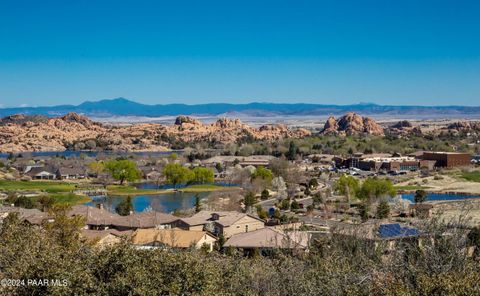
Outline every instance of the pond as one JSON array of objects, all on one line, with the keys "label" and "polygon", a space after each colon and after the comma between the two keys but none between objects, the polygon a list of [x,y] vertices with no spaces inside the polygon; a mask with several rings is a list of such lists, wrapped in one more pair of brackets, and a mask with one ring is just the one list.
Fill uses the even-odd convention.
[{"label": "pond", "polygon": [[[170,213],[178,209],[182,210],[194,208],[197,194],[201,199],[206,198],[209,194],[209,192],[192,193],[186,192],[176,192],[174,193],[170,193],[154,195],[138,195],[132,196],[133,206],[135,212],[142,212],[147,209],[151,209],[159,212]],[[103,204],[104,208],[112,212],[115,212],[115,207],[127,197],[103,196],[96,197],[92,197],[93,200],[85,205],[94,206],[98,204]]]},{"label": "pond", "polygon": [[[436,193],[428,193],[427,197],[427,201],[439,201],[458,200],[462,200],[474,198],[480,198],[480,196],[478,195],[468,195],[456,194]],[[414,194],[400,194],[403,199],[409,200],[413,202],[414,200]]]},{"label": "pond", "polygon": [[[172,189],[175,187],[171,184],[160,184],[148,182],[143,182],[145,183],[138,183],[133,185],[138,189]],[[211,185],[226,187],[233,187],[238,186],[237,184],[233,184],[226,182],[215,182]],[[191,184],[176,184],[176,188],[179,189],[183,188]],[[192,185],[196,185],[194,184],[192,184]]]}]

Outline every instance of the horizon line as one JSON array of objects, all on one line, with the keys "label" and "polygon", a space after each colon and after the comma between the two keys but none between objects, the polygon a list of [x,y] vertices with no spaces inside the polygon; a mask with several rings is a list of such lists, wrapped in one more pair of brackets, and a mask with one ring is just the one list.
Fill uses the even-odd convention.
[{"label": "horizon line", "polygon": [[77,107],[87,103],[95,103],[122,100],[137,104],[148,106],[157,106],[180,105],[192,106],[221,104],[226,105],[241,105],[260,104],[283,105],[307,105],[330,106],[369,106],[367,105],[386,107],[433,107],[480,107],[480,105],[421,105],[401,104],[397,105],[387,104],[380,104],[372,102],[360,102],[348,104],[322,103],[301,102],[287,103],[281,103],[266,101],[253,101],[242,103],[218,102],[209,102],[192,104],[186,103],[166,103],[150,104],[141,102],[123,97],[116,97],[118,98],[92,100],[88,99],[78,104],[71,104],[41,105],[33,105],[23,104],[16,106],[5,106],[0,103],[0,109],[18,109],[39,108],[43,108],[63,106],[70,106]]}]

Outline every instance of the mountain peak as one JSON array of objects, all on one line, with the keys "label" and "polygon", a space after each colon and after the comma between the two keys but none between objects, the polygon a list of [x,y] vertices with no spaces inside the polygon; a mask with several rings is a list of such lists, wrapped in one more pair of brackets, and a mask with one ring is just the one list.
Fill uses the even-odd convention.
[{"label": "mountain peak", "polygon": [[79,105],[78,104],[79,107],[95,105],[104,105],[108,104],[110,105],[114,104],[116,105],[135,104],[139,104],[135,102],[122,97],[118,97],[120,98],[108,99],[104,99],[97,101],[86,101]]}]

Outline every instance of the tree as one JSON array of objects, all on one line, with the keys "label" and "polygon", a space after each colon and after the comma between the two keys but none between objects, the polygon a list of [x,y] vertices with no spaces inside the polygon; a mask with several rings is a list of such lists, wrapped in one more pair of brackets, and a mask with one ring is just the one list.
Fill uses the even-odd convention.
[{"label": "tree", "polygon": [[257,214],[260,219],[264,219],[264,220],[268,218],[268,215],[267,211],[264,210],[261,205],[257,205],[256,208]]},{"label": "tree", "polygon": [[128,216],[133,210],[132,196],[128,196],[127,198],[123,200],[116,206],[115,210],[119,215],[124,216]]},{"label": "tree", "polygon": [[37,205],[35,201],[30,197],[23,195],[22,195],[15,199],[14,205],[17,207],[20,207],[28,209],[31,209],[36,208]]},{"label": "tree", "polygon": [[290,208],[290,203],[289,199],[283,199],[278,206],[280,210],[286,210]]},{"label": "tree", "polygon": [[244,197],[244,198],[243,202],[246,208],[250,208],[252,206],[256,203],[256,198],[254,193],[250,191],[249,192],[248,191]]},{"label": "tree", "polygon": [[427,192],[425,190],[419,189],[421,190],[416,190],[414,197],[415,204],[416,203],[422,203],[426,201],[427,197]]},{"label": "tree", "polygon": [[300,207],[299,203],[295,200],[294,199],[290,205],[290,208],[293,212],[293,210],[297,210],[301,208]]},{"label": "tree", "polygon": [[359,205],[359,213],[362,220],[363,223],[369,219],[369,207],[368,203],[364,202],[363,203]]},{"label": "tree", "polygon": [[467,237],[468,246],[470,246],[475,247],[475,248],[474,252],[475,256],[480,257],[480,226],[475,226],[477,227],[472,228],[468,234]]},{"label": "tree", "polygon": [[90,171],[94,173],[94,175],[98,177],[105,169],[105,164],[101,161],[97,161],[95,162],[91,162],[89,165],[89,167]]},{"label": "tree", "polygon": [[298,148],[295,143],[294,141],[290,141],[289,146],[288,152],[287,152],[286,156],[288,160],[295,160],[298,153]]},{"label": "tree", "polygon": [[258,178],[267,181],[267,182],[271,182],[273,178],[273,174],[272,171],[262,166],[259,166],[252,174],[252,179],[256,179]]},{"label": "tree", "polygon": [[278,198],[285,198],[287,195],[287,187],[283,178],[281,176],[273,179],[271,183],[272,185],[273,191],[274,189],[277,193]]},{"label": "tree", "polygon": [[177,184],[179,184],[186,183],[193,179],[193,174],[191,170],[179,164],[175,163],[169,163],[164,167],[163,172],[164,175],[168,183],[172,184],[175,189]]},{"label": "tree", "polygon": [[382,199],[378,205],[377,207],[377,211],[376,215],[378,219],[384,219],[389,217],[390,213],[390,207],[388,203],[385,199]]},{"label": "tree", "polygon": [[68,214],[71,208],[66,205],[58,205],[58,204],[51,207],[49,213],[53,218],[53,222],[48,222],[44,223],[44,227],[48,236],[54,238],[58,243],[64,247],[72,249],[77,249],[79,245],[80,230],[85,226],[85,218],[81,216],[75,216],[69,217]]},{"label": "tree", "polygon": [[281,215],[281,213],[279,209],[275,209],[273,214],[272,218],[276,219],[280,219]]},{"label": "tree", "polygon": [[310,191],[309,187],[307,187],[304,192],[305,196],[310,196],[311,195],[311,191]]},{"label": "tree", "polygon": [[221,163],[217,163],[216,162],[215,167],[218,172],[223,172],[223,167]]},{"label": "tree", "polygon": [[268,199],[270,195],[269,191],[266,189],[264,189],[261,193],[261,199],[264,200]]},{"label": "tree", "polygon": [[356,197],[360,187],[359,185],[359,181],[355,177],[346,175],[347,174],[343,174],[334,184],[334,190],[342,195],[346,196],[348,201],[352,198]]},{"label": "tree", "polygon": [[312,178],[309,182],[308,187],[312,189],[316,189],[317,188],[319,184],[317,179],[316,178]]},{"label": "tree", "polygon": [[38,198],[38,201],[44,212],[48,211],[55,203],[55,199],[51,196],[47,195],[43,195]]},{"label": "tree", "polygon": [[219,252],[222,249],[226,241],[226,240],[223,234],[220,234],[216,243],[216,248]]},{"label": "tree", "polygon": [[214,173],[212,169],[201,167],[197,167],[193,169],[193,181],[198,184],[214,183]]},{"label": "tree", "polygon": [[136,163],[131,160],[125,159],[118,160],[111,160],[105,163],[105,167],[107,171],[111,174],[114,179],[120,181],[120,184],[123,185],[125,181],[132,182],[141,178],[141,174],[136,165]]},{"label": "tree", "polygon": [[363,183],[358,193],[358,197],[361,199],[371,201],[379,198],[388,196],[393,197],[397,195],[397,191],[390,180],[374,177],[373,178],[369,177]]},{"label": "tree", "polygon": [[174,152],[170,154],[168,158],[169,158],[170,161],[175,162],[173,161],[177,160],[178,156],[177,153]]},{"label": "tree", "polygon": [[323,203],[324,201],[322,192],[318,192],[314,194],[313,199],[313,206],[315,206],[320,203]]},{"label": "tree", "polygon": [[197,195],[199,194],[195,195],[195,212],[197,213],[201,211],[201,204],[199,195]]},{"label": "tree", "polygon": [[290,163],[288,160],[280,158],[276,158],[269,161],[269,167],[274,175],[275,175],[284,179],[286,179],[288,176],[290,168]]}]

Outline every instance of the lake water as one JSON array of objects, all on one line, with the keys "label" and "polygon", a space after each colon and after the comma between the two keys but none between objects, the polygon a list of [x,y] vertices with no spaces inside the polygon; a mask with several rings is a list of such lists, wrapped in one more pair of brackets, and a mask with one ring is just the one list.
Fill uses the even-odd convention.
[{"label": "lake water", "polygon": [[[172,189],[175,187],[171,184],[161,184],[159,185],[155,183],[145,182],[143,183],[139,183],[134,185],[136,188],[141,189]],[[233,187],[238,186],[237,184],[233,184],[226,182],[214,182],[213,185],[227,187]],[[184,188],[190,184],[177,184],[176,187],[178,189]]]},{"label": "lake water", "polygon": [[[439,201],[458,200],[462,200],[474,198],[480,198],[480,196],[476,195],[470,195],[450,194],[432,193],[428,193],[427,197],[427,201]],[[414,194],[401,194],[402,198],[405,199],[409,200],[413,202],[414,200]]]},{"label": "lake water", "polygon": [[[53,151],[33,152],[29,152],[15,153],[16,157],[21,154],[24,157],[50,157],[55,156],[74,157],[78,157],[81,155],[85,155],[91,157],[96,157],[98,154],[120,156],[127,156],[131,155],[143,157],[157,157],[169,155],[173,153],[180,154],[183,152],[181,151],[158,151],[136,152],[108,151],[77,151],[68,150],[64,151]],[[0,153],[0,158],[6,158],[10,155],[6,153]]]},{"label": "lake water", "polygon": [[[154,195],[138,195],[132,196],[133,207],[135,212],[143,212],[145,209],[150,208],[155,211],[167,213],[171,213],[177,209],[189,209],[195,207],[196,194],[202,199],[205,198],[209,195],[209,192],[192,193],[184,192],[171,193]],[[112,212],[115,212],[115,207],[127,197],[102,196],[97,197],[92,197],[93,200],[85,205],[94,206],[98,204],[103,204],[104,208]]]}]

